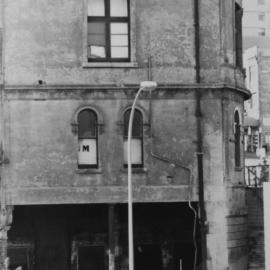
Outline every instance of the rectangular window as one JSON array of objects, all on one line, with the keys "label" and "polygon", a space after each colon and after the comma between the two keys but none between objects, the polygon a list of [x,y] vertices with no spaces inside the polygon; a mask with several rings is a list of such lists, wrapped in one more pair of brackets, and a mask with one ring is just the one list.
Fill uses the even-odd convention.
[{"label": "rectangular window", "polygon": [[129,0],[88,0],[88,25],[87,50],[88,62],[126,62],[130,61],[130,35],[129,24],[130,20],[129,9]]},{"label": "rectangular window", "polygon": [[265,143],[270,144],[270,134],[266,134],[265,137]]},{"label": "rectangular window", "polygon": [[252,134],[246,134],[245,137],[245,144],[246,142],[245,148],[246,152],[251,153],[256,153],[257,148],[259,148],[259,133],[252,130],[251,133]]},{"label": "rectangular window", "polygon": [[265,18],[265,13],[261,12],[259,13],[258,14],[258,20],[262,22],[264,22]]},{"label": "rectangular window", "polygon": [[259,28],[258,31],[258,35],[261,36],[265,36],[265,28]]}]

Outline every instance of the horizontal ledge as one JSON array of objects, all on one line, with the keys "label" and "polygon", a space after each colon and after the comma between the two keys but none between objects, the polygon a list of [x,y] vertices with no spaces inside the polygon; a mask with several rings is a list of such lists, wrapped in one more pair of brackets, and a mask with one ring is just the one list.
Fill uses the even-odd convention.
[{"label": "horizontal ledge", "polygon": [[83,68],[136,68],[138,67],[138,63],[136,62],[84,62],[82,65]]},{"label": "horizontal ledge", "polygon": [[[94,85],[90,84],[82,84],[84,85],[78,84],[49,84],[39,85],[35,84],[23,85],[13,85],[7,84],[4,86],[4,90],[11,91],[17,91],[21,90],[30,91],[61,91],[59,90],[65,91],[76,90],[74,91],[85,90],[101,90],[99,91],[106,90],[104,91],[110,90],[121,91],[129,89],[132,90],[138,90],[140,86],[139,84],[124,84],[120,85],[112,84],[98,84]],[[218,83],[202,83],[198,84],[194,83],[186,84],[188,83],[179,83],[173,82],[171,83],[158,83],[157,90],[183,90],[183,91],[191,89],[197,90],[206,89],[219,90],[224,89],[228,89],[235,90],[244,94],[247,99],[251,96],[250,91],[246,88],[240,87],[222,82]]]},{"label": "horizontal ledge", "polygon": [[[42,204],[46,205],[53,204],[79,204],[102,203],[127,203],[128,195],[128,189],[124,186],[93,186],[89,187],[72,187],[32,188],[10,189],[6,190],[8,199],[7,205],[38,205]],[[196,193],[197,188],[193,187],[191,192],[189,185],[173,186],[167,186],[133,186],[133,194],[134,202],[172,202],[181,201],[186,202],[190,200],[197,201],[198,197]]]},{"label": "horizontal ledge", "polygon": [[99,168],[100,169],[94,168],[77,168],[76,170],[75,168],[75,172],[78,174],[101,174],[104,172]]}]

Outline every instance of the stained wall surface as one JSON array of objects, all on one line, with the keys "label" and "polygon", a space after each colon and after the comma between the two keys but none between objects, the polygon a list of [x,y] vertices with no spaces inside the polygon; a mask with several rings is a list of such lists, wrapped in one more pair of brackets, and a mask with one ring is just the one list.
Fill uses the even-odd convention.
[{"label": "stained wall surface", "polygon": [[[14,85],[35,85],[39,79],[48,84],[111,84],[120,85],[130,83],[136,83],[147,79],[147,58],[152,57],[152,78],[160,83],[195,83],[194,7],[193,1],[185,0],[181,1],[173,0],[164,1],[154,0],[149,1],[137,0],[130,0],[131,20],[131,57],[132,63],[124,68],[120,65],[112,69],[109,64],[104,68],[96,68],[98,64],[88,65],[86,57],[87,11],[87,1],[83,0],[53,1],[41,1],[27,0],[23,1],[11,0],[5,2],[4,8],[5,32],[5,82]],[[200,14],[201,70],[203,82],[231,82],[235,79],[234,72],[239,78],[239,71],[232,68],[235,61],[234,45],[233,11],[233,1],[212,1],[208,0],[200,3]],[[243,81],[237,79],[237,84],[243,85]]]},{"label": "stained wall surface", "polygon": [[[25,0],[2,0],[2,29],[3,37],[2,74],[1,138],[3,147],[2,185],[5,189],[5,203],[13,205],[112,203],[122,203],[127,201],[127,172],[123,165],[123,111],[131,105],[141,81],[156,80],[159,88],[152,94],[152,102],[148,93],[141,94],[137,107],[142,111],[144,122],[144,167],[133,172],[134,200],[138,202],[179,202],[198,201],[197,139],[198,118],[202,129],[203,153],[204,187],[207,218],[207,241],[209,269],[245,269],[246,253],[243,231],[233,231],[239,221],[243,229],[246,221],[245,193],[243,177],[243,145],[241,144],[241,167],[235,167],[234,112],[238,109],[241,119],[243,114],[243,101],[249,94],[244,88],[242,69],[235,66],[236,58],[234,32],[234,1],[209,0],[199,1],[200,19],[200,34],[197,40],[200,55],[196,60],[195,53],[194,2],[189,0],[136,0],[130,0],[131,40],[131,63],[86,63],[86,43],[87,27],[86,0],[49,0],[45,1]],[[81,170],[77,167],[78,136],[75,126],[77,112],[86,107],[94,109],[98,116],[98,137],[99,169]],[[199,91],[201,95],[202,116],[198,115],[196,95]],[[200,63],[200,85],[196,79],[195,66]]]}]

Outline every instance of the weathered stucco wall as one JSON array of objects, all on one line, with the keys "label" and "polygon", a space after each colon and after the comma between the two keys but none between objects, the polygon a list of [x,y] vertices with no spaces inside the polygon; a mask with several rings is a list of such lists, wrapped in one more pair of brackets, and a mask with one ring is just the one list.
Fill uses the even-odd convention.
[{"label": "weathered stucco wall", "polygon": [[[135,93],[134,89],[124,90],[117,89],[97,90],[49,90],[45,91],[41,88],[34,90],[9,90],[8,95],[9,105],[6,114],[7,125],[6,127],[5,154],[9,161],[5,166],[5,179],[14,199],[18,204],[33,203],[40,199],[40,193],[52,190],[59,190],[54,194],[45,194],[42,203],[52,202],[61,203],[67,202],[71,199],[65,196],[59,197],[57,192],[80,192],[71,200],[75,202],[94,201],[126,201],[126,186],[127,172],[123,167],[123,111],[130,105]],[[153,93],[152,112],[150,110],[150,102],[148,94],[143,94],[138,102],[138,108],[142,109],[144,116],[144,170],[140,170],[134,173],[134,181],[138,186],[138,191],[135,196],[135,200],[142,201],[186,201],[189,197],[197,201],[197,173],[196,140],[197,142],[195,107],[195,90],[185,89],[161,89]],[[220,200],[220,196],[225,196],[227,183],[241,185],[243,181],[242,169],[234,167],[233,117],[235,108],[239,108],[242,113],[242,97],[236,98],[232,93],[215,90],[205,91],[202,103],[203,112],[204,174],[206,190],[206,200],[213,201]],[[98,112],[99,120],[103,124],[99,131],[99,154],[100,168],[86,173],[77,169],[77,151],[78,143],[77,134],[73,132],[72,124],[77,111],[86,106],[93,108]],[[151,144],[150,125],[152,125],[153,135],[152,144],[154,153],[172,161],[168,163],[151,157]],[[16,191],[21,190],[27,192],[33,189],[33,198],[29,195],[28,200],[22,191],[19,196]],[[88,196],[83,193],[93,192],[93,187],[100,192],[93,196]],[[191,173],[187,169],[172,165],[173,161],[190,169]],[[191,184],[193,184],[193,191],[188,191]],[[216,188],[216,193],[212,193],[212,188]],[[108,196],[111,191],[114,196]]]},{"label": "weathered stucco wall", "polygon": [[[99,186],[106,186],[117,187],[126,186],[127,172],[123,167],[123,127],[121,123],[123,119],[123,111],[132,104],[130,98],[135,93],[132,89],[128,92],[119,90],[99,91],[84,91],[73,100],[74,92],[68,93],[67,91],[43,95],[44,100],[35,100],[34,96],[37,92],[33,92],[21,94],[18,90],[17,95],[10,94],[8,119],[9,123],[7,130],[6,153],[10,162],[7,166],[7,172],[8,185],[11,189],[28,188],[44,189],[49,188],[77,188]],[[195,158],[196,122],[195,122],[193,93],[174,90],[169,92],[159,91],[153,99],[152,122],[149,122],[149,101],[147,94],[138,101],[138,108],[143,108],[144,114],[144,169],[134,173],[134,184],[160,187],[169,186],[174,190],[175,185],[187,188],[195,176],[186,169],[171,165],[175,161],[191,169],[195,167]],[[78,140],[77,135],[72,132],[72,125],[77,110],[86,106],[96,109],[104,126],[100,128],[98,137],[100,168],[86,173],[77,169],[77,156]],[[135,198],[140,201],[151,200],[162,200],[166,197],[170,200],[180,199],[179,195],[171,193],[171,195],[138,194]],[[151,158],[151,141],[149,124],[152,124],[153,133],[152,152],[172,161],[169,163]],[[116,192],[118,200],[127,200]],[[104,194],[99,200],[111,200]],[[185,201],[188,195],[182,194]],[[56,203],[59,198],[55,197]],[[109,189],[112,193],[114,189]]]},{"label": "weathered stucco wall", "polygon": [[[131,44],[131,52],[137,65],[132,68],[85,68],[84,49],[86,45],[86,1],[69,0],[64,2],[59,0],[38,2],[31,0],[23,1],[11,0],[6,2],[4,11],[6,24],[5,35],[5,76],[7,84],[14,84],[35,85],[39,79],[48,84],[113,84],[120,85],[128,83],[135,83],[147,79],[147,60],[150,56],[152,60],[152,72],[153,79],[160,83],[195,83],[195,75],[194,16],[193,1],[186,0],[182,1],[174,0],[163,1],[155,0],[148,1],[136,0],[131,0],[131,19],[132,23],[131,28],[132,37]],[[233,8],[230,1],[220,4],[218,0],[212,1],[211,0],[200,2],[200,11],[201,73],[203,82],[233,82],[235,73],[232,43],[233,37],[232,13]],[[243,87],[243,80],[238,82]],[[228,65],[224,68],[224,60]],[[224,59],[219,58],[222,54]]]},{"label": "weathered stucco wall", "polygon": [[[204,181],[208,231],[207,236],[207,260],[210,270],[245,269],[241,261],[246,261],[245,238],[242,234],[238,239],[238,231],[230,231],[237,222],[242,222],[239,227],[243,229],[246,217],[243,183],[243,167],[235,168],[234,155],[234,112],[237,107],[242,116],[244,94],[239,91],[243,84],[243,74],[235,66],[233,18],[234,10],[233,1],[212,0],[200,1],[200,46],[201,86],[196,85],[194,21],[193,0],[177,0],[131,0],[132,12],[132,54],[136,63],[124,68],[96,67],[85,67],[84,51],[86,30],[86,0],[69,0],[63,1],[7,0],[4,7],[5,29],[4,41],[5,55],[5,100],[3,118],[5,131],[0,133],[3,144],[5,161],[2,172],[2,187],[7,188],[6,203],[13,205],[42,204],[111,203],[127,202],[127,172],[123,167],[123,132],[121,123],[123,110],[131,105],[140,81],[153,78],[160,86],[153,94],[151,123],[149,97],[143,93],[138,103],[144,114],[144,170],[134,171],[134,201],[142,202],[198,201],[197,154],[196,91],[201,90]],[[75,114],[84,105],[96,109],[103,124],[99,133],[99,147],[100,169],[86,172],[77,169],[77,135],[72,130]],[[188,167],[191,171],[151,157],[150,123],[153,129],[153,146],[155,153]],[[152,70],[147,70],[147,60],[151,56]]]}]

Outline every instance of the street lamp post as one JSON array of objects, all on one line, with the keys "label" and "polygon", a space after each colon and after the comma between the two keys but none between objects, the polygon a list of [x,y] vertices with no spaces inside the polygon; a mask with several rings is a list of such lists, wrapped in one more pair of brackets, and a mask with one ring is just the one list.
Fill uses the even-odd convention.
[{"label": "street lamp post", "polygon": [[129,248],[128,246],[129,256],[129,270],[134,270],[134,251],[133,230],[133,209],[132,205],[133,201],[132,192],[132,163],[131,142],[132,132],[134,113],[137,99],[142,91],[151,91],[156,89],[157,85],[157,83],[152,81],[143,81],[145,82],[141,82],[140,87],[134,99],[131,110],[130,114],[128,130],[128,144],[127,148],[128,164],[128,240]]}]

